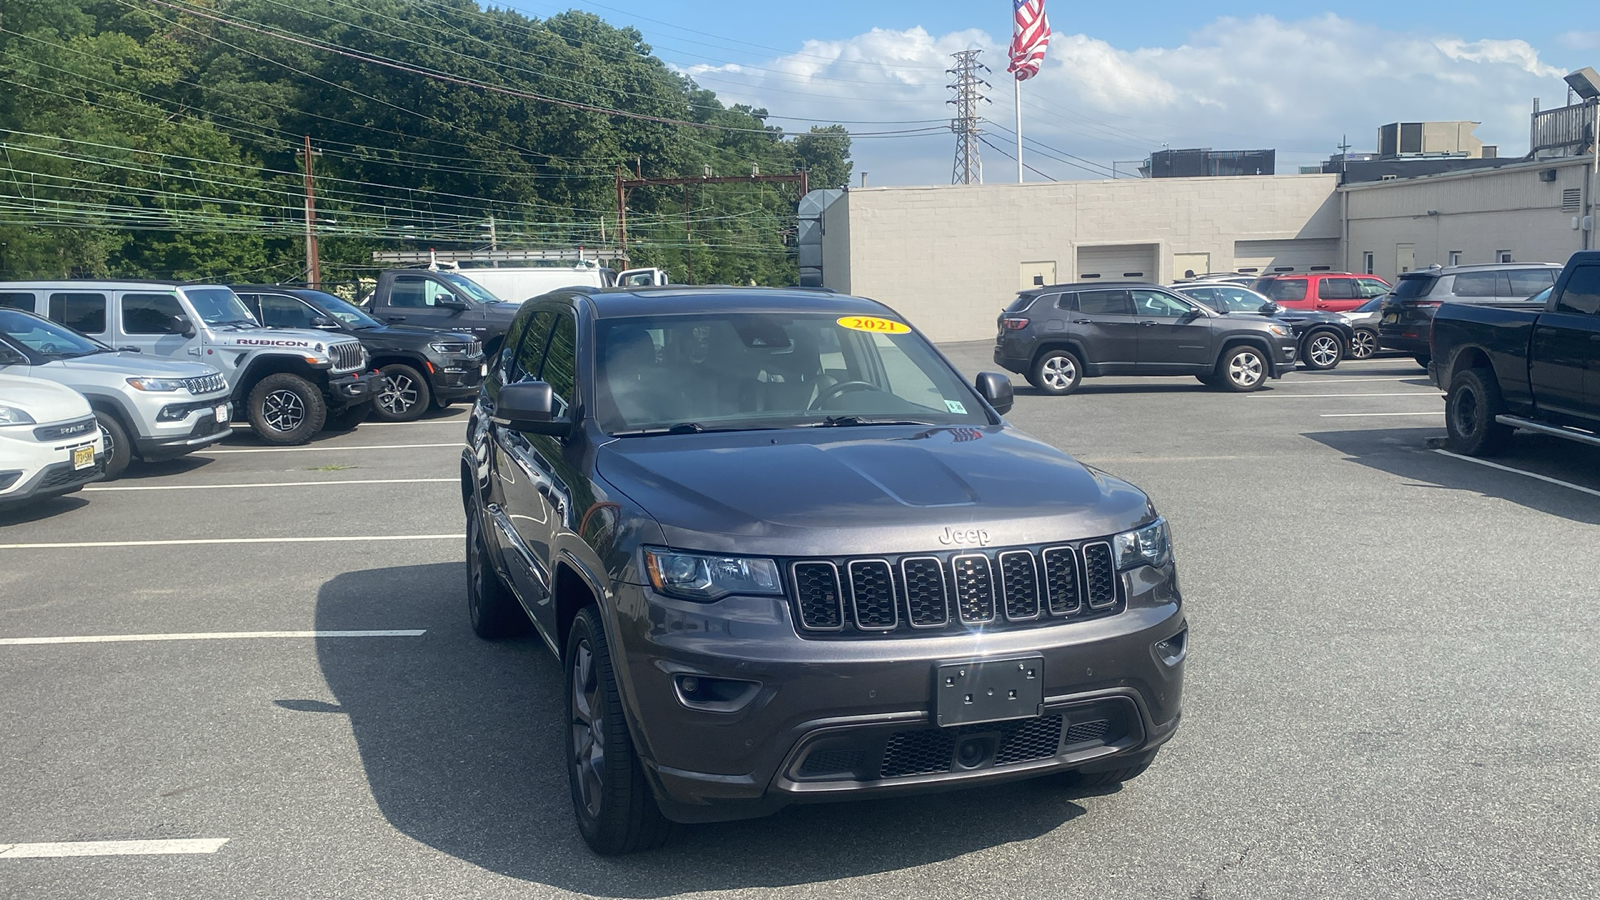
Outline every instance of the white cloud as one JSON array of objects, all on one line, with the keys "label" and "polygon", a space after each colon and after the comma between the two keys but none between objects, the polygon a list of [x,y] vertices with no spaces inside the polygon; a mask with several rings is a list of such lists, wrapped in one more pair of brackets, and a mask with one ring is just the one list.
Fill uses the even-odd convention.
[{"label": "white cloud", "polygon": [[[1508,155],[1525,153],[1532,98],[1543,97],[1547,108],[1564,98],[1563,70],[1544,60],[1537,48],[1523,41],[1398,33],[1331,15],[1291,23],[1268,17],[1216,19],[1175,47],[1120,48],[1087,35],[1057,32],[1040,75],[1023,84],[1025,130],[1030,138],[1099,164],[1141,158],[1161,146],[1277,150],[1280,172],[1327,157],[1345,134],[1356,150],[1373,148],[1377,127],[1387,122],[1462,119],[1483,122],[1476,135]],[[844,41],[808,41],[799,52],[755,66],[694,67],[683,70],[730,102],[751,103],[788,116],[869,122],[939,119],[949,116],[946,68],[952,52],[978,46],[992,68],[989,141],[1011,153],[1012,94],[1002,41],[975,29],[936,37],[917,27],[906,32],[877,29]],[[955,140],[947,133],[916,139],[859,139],[854,147],[858,171],[870,170],[872,184],[948,182]],[[1096,177],[1038,152],[1028,151],[1029,161],[1057,178]],[[987,146],[982,149],[988,180],[1009,180],[1015,164]],[[858,133],[916,126],[851,124]],[[801,132],[809,123],[776,119],[774,123]]]}]

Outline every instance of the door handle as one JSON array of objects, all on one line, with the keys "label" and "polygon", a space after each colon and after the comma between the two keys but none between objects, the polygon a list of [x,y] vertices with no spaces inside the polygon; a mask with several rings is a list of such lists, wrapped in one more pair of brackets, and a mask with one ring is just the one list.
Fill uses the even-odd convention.
[{"label": "door handle", "polygon": [[1157,322],[1153,321],[1145,320],[1147,321],[1141,321],[1140,324],[1145,327],[1153,327],[1157,325]]},{"label": "door handle", "polygon": [[1593,342],[1600,342],[1600,334],[1590,334],[1589,340]]},{"label": "door handle", "polygon": [[394,322],[401,322],[406,321],[407,317],[405,316],[392,316],[386,316],[387,321]]},{"label": "door handle", "polygon": [[1084,319],[1075,319],[1070,321],[1073,323],[1071,324],[1082,325],[1092,324],[1092,320]]}]

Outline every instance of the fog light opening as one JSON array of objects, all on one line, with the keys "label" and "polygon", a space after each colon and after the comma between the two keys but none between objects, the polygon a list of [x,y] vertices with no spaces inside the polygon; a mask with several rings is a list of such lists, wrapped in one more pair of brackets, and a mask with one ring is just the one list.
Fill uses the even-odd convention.
[{"label": "fog light opening", "polygon": [[688,708],[716,712],[734,712],[746,706],[759,692],[760,684],[756,682],[688,674],[679,674],[674,679],[677,697],[682,704]]},{"label": "fog light opening", "polygon": [[1168,666],[1174,666],[1183,661],[1186,655],[1187,635],[1187,628],[1173,636],[1154,644],[1154,649],[1159,659]]}]

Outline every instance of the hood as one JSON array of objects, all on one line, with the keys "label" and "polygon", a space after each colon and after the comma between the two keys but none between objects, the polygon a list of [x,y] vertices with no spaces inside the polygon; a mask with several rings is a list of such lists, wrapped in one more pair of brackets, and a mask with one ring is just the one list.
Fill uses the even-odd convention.
[{"label": "hood", "polygon": [[1140,525],[1154,515],[1146,496],[1131,485],[1087,467],[1059,451],[1009,427],[969,428],[871,426],[623,438],[600,447],[597,466],[604,479],[643,507],[660,525],[668,543],[677,548],[787,556],[922,552],[953,549],[973,543],[998,547],[1105,536]]},{"label": "hood", "polygon": [[206,338],[206,346],[214,348],[234,348],[246,350],[274,347],[293,349],[308,349],[315,352],[318,347],[326,348],[330,344],[346,343],[356,341],[354,336],[338,332],[329,332],[314,330],[262,328],[247,328],[239,330],[212,330]]},{"label": "hood", "polygon": [[1314,310],[1297,309],[1283,306],[1274,317],[1283,321],[1291,323],[1312,322],[1344,322],[1343,317],[1338,314]]},{"label": "hood", "polygon": [[89,416],[91,410],[87,400],[75,390],[50,381],[36,378],[0,375],[0,404],[21,409],[41,424],[58,422]]},{"label": "hood", "polygon": [[41,367],[53,372],[130,377],[143,376],[184,379],[216,374],[217,370],[203,363],[167,359],[147,354],[131,352],[101,353],[73,359],[53,361]]},{"label": "hood", "polygon": [[347,335],[366,343],[396,348],[421,348],[434,341],[461,342],[479,341],[478,337],[472,334],[413,325],[392,324],[353,331]]}]

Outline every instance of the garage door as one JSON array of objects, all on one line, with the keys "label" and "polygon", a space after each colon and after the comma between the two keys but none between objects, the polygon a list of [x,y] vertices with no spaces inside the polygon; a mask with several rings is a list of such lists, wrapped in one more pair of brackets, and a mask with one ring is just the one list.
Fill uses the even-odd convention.
[{"label": "garage door", "polygon": [[1083,280],[1134,280],[1153,281],[1159,278],[1157,244],[1133,244],[1084,247],[1077,248],[1077,276]]},{"label": "garage door", "polygon": [[1268,274],[1277,271],[1305,272],[1314,270],[1327,271],[1335,268],[1338,251],[1338,239],[1292,239],[1286,240],[1235,241],[1234,267],[1237,272]]}]

